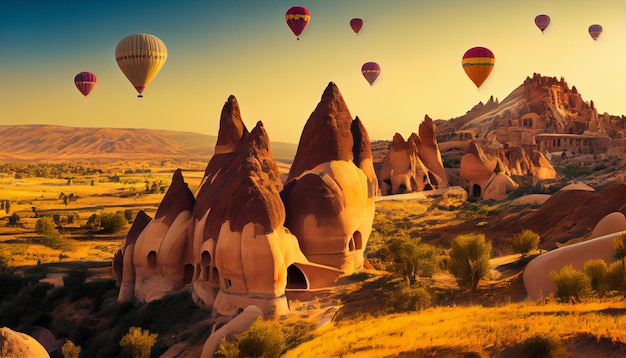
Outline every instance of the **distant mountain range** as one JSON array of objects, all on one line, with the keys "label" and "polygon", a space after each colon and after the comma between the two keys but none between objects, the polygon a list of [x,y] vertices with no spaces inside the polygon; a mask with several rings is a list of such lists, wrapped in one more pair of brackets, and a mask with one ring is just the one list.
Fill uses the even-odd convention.
[{"label": "distant mountain range", "polygon": [[[145,159],[158,158],[165,159],[188,158],[207,159],[211,157],[217,140],[216,136],[187,132],[164,130],[121,128],[97,128],[75,127],[55,125],[0,125],[0,161],[21,161],[42,160],[46,161],[69,160],[86,160]],[[297,144],[277,142],[272,142],[272,149],[275,159],[284,162],[290,162],[293,158],[297,148]]]}]

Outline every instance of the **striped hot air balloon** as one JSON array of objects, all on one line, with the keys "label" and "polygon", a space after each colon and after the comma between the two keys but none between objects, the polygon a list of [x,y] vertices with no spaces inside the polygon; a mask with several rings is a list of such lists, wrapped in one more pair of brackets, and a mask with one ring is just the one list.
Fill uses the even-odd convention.
[{"label": "striped hot air balloon", "polygon": [[373,84],[379,75],[381,71],[380,65],[375,62],[368,62],[364,64],[363,63],[361,70],[362,74],[371,86]]},{"label": "striped hot air balloon", "polygon": [[588,31],[590,35],[594,41],[598,39],[603,30],[602,26],[598,24],[594,24],[589,26]]},{"label": "striped hot air balloon", "polygon": [[96,75],[90,72],[79,72],[74,78],[74,82],[76,86],[86,99],[90,92],[96,87],[97,81]]},{"label": "striped hot air balloon", "polygon": [[494,54],[488,49],[484,47],[473,47],[465,52],[462,59],[462,66],[465,72],[475,85],[479,88],[487,78],[493,69],[495,60]]},{"label": "striped hot air balloon", "polygon": [[540,14],[535,17],[535,24],[541,31],[543,33],[550,23],[550,18],[549,16],[544,14]]},{"label": "striped hot air balloon", "polygon": [[115,58],[120,69],[135,88],[138,93],[138,97],[143,97],[143,92],[158,73],[164,64],[167,58],[167,49],[164,43],[160,39],[153,35],[147,34],[135,34],[123,38],[117,45],[115,53]]},{"label": "striped hot air balloon", "polygon": [[308,9],[304,7],[300,6],[294,6],[289,8],[285,15],[285,17],[287,24],[299,41],[299,37],[306,27],[310,19],[310,13]]}]

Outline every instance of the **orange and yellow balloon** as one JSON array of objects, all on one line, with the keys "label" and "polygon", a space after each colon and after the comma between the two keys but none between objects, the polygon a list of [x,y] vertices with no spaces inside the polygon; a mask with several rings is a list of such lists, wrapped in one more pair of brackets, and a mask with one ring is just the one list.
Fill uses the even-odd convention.
[{"label": "orange and yellow balloon", "polygon": [[494,54],[488,49],[484,47],[473,47],[465,52],[462,59],[462,66],[465,72],[478,89],[487,78],[491,72],[494,66],[495,60]]},{"label": "orange and yellow balloon", "polygon": [[115,58],[120,69],[135,88],[138,93],[138,97],[143,97],[143,92],[158,73],[163,66],[167,58],[167,49],[164,43],[158,37],[148,34],[135,34],[123,38],[117,45],[115,53]]}]

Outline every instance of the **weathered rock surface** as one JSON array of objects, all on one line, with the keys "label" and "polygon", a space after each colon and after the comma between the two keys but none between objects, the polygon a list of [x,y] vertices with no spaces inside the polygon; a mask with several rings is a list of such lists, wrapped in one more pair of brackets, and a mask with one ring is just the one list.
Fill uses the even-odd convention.
[{"label": "weathered rock surface", "polygon": [[308,119],[302,132],[296,154],[288,175],[287,181],[302,174],[305,170],[311,169],[319,164],[333,160],[340,160],[353,161],[354,157],[353,150],[353,136],[351,131],[352,117],[344,100],[336,85],[330,82],[325,90],[317,106]]},{"label": "weathered rock surface", "polygon": [[2,327],[0,330],[0,357],[9,357],[32,358],[49,357],[49,355],[45,348],[36,340],[32,337],[26,334],[12,330],[7,327]]}]

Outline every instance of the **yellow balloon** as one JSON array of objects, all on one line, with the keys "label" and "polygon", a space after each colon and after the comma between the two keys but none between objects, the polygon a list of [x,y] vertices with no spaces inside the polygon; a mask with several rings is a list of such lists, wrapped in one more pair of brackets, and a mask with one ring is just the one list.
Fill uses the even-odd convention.
[{"label": "yellow balloon", "polygon": [[163,66],[167,58],[167,49],[164,43],[158,37],[148,34],[135,34],[123,38],[117,45],[115,53],[116,62],[121,70],[138,92],[138,97],[142,97],[142,93]]}]

